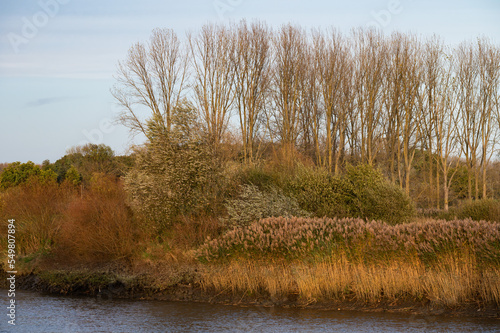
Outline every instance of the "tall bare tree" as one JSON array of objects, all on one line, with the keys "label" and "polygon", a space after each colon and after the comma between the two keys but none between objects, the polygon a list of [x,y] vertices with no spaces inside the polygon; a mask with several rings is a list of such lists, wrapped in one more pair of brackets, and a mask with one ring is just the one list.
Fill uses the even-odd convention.
[{"label": "tall bare tree", "polygon": [[353,37],[355,45],[356,77],[356,105],[358,110],[361,160],[369,165],[373,165],[378,154],[381,149],[381,143],[383,134],[381,122],[384,121],[382,104],[383,82],[383,76],[385,71],[387,55],[387,46],[381,33],[374,30],[366,30],[360,29],[353,32]]},{"label": "tall bare tree", "polygon": [[270,41],[271,33],[264,23],[258,22],[254,22],[248,25],[246,21],[242,21],[237,27],[236,54],[234,58],[235,64],[235,93],[237,104],[243,147],[244,160],[252,162],[254,158],[255,148],[254,144],[257,133],[258,134],[260,118],[265,105],[265,100],[268,93],[269,85],[270,53]]},{"label": "tall bare tree", "polygon": [[137,43],[130,48],[126,60],[118,63],[118,71],[115,78],[117,82],[111,92],[122,109],[119,120],[134,133],[141,133],[150,139],[149,127],[154,126],[166,135],[171,130],[173,113],[174,109],[179,105],[185,86],[188,60],[186,52],[183,50],[175,32],[170,29],[155,29],[152,34],[149,43]]},{"label": "tall bare tree", "polygon": [[487,171],[490,160],[494,152],[494,145],[498,136],[498,130],[495,119],[497,98],[499,93],[500,77],[500,54],[499,49],[491,45],[488,40],[478,40],[478,46],[477,55],[479,63],[479,100],[477,104],[480,114],[481,142],[481,156],[480,167],[482,170],[482,199],[487,197]]},{"label": "tall bare tree", "polygon": [[303,95],[303,86],[305,79],[306,72],[305,67],[305,57],[306,41],[305,34],[301,28],[289,24],[281,27],[273,39],[274,58],[272,72],[272,97],[275,110],[272,116],[286,156],[289,158],[293,158],[293,151],[299,135],[299,119],[304,100]]},{"label": "tall bare tree", "polygon": [[188,40],[191,56],[194,79],[193,86],[194,96],[196,103],[204,129],[209,141],[216,149],[220,145],[227,128],[234,99],[235,63],[234,59],[235,53],[236,39],[233,32],[230,28],[220,25],[208,24],[203,26],[199,34],[195,36],[188,34]]},{"label": "tall bare tree", "polygon": [[[437,165],[443,176],[444,198],[444,208],[447,212],[449,208],[449,193],[453,179],[457,172],[462,150],[458,147],[460,143],[458,129],[458,120],[459,114],[457,106],[458,104],[458,84],[457,79],[454,75],[454,59],[450,56],[446,56],[446,61],[440,61],[439,75],[437,75],[437,80],[434,85],[433,112],[432,120],[434,124],[433,128],[435,133],[437,158]],[[450,173],[450,169],[455,171]]]},{"label": "tall bare tree", "polygon": [[[428,172],[428,183],[429,189],[428,198],[429,206],[435,205],[439,210],[440,204],[440,173],[437,167],[434,174],[434,163],[438,161],[434,158],[435,148],[434,144],[435,140],[436,128],[439,114],[437,109],[436,100],[441,96],[437,96],[438,92],[438,84],[444,74],[445,65],[443,62],[443,45],[438,37],[434,36],[423,45],[422,81],[419,99],[419,103],[422,116],[420,124],[423,144],[427,154]],[[435,186],[434,183],[434,176],[435,178]]]},{"label": "tall bare tree", "polygon": [[349,102],[352,95],[348,93],[352,90],[352,67],[349,62],[349,50],[344,39],[338,31],[332,30],[326,35],[318,32],[314,35],[315,63],[318,70],[319,82],[321,89],[321,95],[325,109],[326,157],[328,168],[338,174],[340,165],[340,158],[346,144],[346,137],[348,114],[353,109],[349,109]]},{"label": "tall bare tree", "polygon": [[478,184],[478,170],[477,165],[478,153],[481,136],[481,126],[480,115],[477,108],[478,94],[478,78],[479,74],[478,67],[478,60],[474,44],[466,42],[462,42],[456,50],[457,66],[456,70],[459,87],[459,100],[460,118],[459,116],[460,125],[459,130],[461,147],[466,160],[468,175],[468,200],[472,199],[472,185],[473,176],[475,179],[475,193],[474,197],[477,198],[479,193]]}]

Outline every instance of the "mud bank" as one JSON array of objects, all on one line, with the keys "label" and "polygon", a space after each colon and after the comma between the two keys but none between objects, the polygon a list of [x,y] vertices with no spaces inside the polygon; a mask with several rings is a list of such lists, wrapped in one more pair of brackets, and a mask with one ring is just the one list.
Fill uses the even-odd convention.
[{"label": "mud bank", "polygon": [[[240,306],[251,306],[316,309],[320,311],[351,311],[404,313],[409,315],[438,316],[460,316],[490,318],[496,318],[500,320],[500,308],[494,304],[483,304],[473,301],[450,307],[434,304],[428,300],[418,300],[401,299],[396,301],[382,300],[375,302],[369,302],[347,298],[340,300],[306,300],[298,298],[298,292],[279,297],[272,297],[266,293],[252,295],[225,290],[220,291],[202,287],[199,274],[196,268],[189,268],[173,273],[169,276],[153,274],[128,274],[108,272],[88,271],[41,271],[16,275],[16,289],[27,290],[51,294],[95,297],[105,299],[119,298],[121,299],[201,302]],[[7,288],[7,273],[2,270],[0,288]]]}]

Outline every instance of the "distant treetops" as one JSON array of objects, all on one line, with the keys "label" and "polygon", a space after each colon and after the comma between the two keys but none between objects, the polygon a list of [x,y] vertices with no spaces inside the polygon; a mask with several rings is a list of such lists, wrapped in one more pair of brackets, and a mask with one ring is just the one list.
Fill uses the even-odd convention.
[{"label": "distant treetops", "polygon": [[87,144],[87,145],[75,147],[70,149],[65,156],[53,163],[48,160],[44,161],[41,166],[29,161],[25,163],[17,162],[8,164],[0,173],[0,191],[26,183],[33,182],[56,182],[61,183],[66,182],[74,186],[79,186],[82,182],[87,183],[91,178],[94,173],[101,173],[118,177],[122,176],[125,172],[132,164],[133,159],[129,156],[116,156],[111,148],[103,144]]}]

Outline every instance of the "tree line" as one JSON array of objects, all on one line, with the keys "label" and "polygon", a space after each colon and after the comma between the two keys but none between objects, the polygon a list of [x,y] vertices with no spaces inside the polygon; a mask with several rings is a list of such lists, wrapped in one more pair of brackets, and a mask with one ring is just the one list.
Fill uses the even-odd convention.
[{"label": "tree line", "polygon": [[358,28],[344,34],[334,28],[308,31],[300,26],[289,24],[273,29],[263,22],[241,22],[229,25],[206,24],[197,33],[189,33],[182,41],[172,29],[154,29],[149,41],[133,44],[125,60],[119,62],[113,94],[122,109],[120,121],[136,133],[143,133],[151,143],[160,135],[166,137],[182,124],[175,110],[188,107],[196,111],[199,133],[216,151],[227,140],[230,124],[236,124],[243,163],[250,164],[258,161],[267,144],[279,145],[286,162],[292,162],[298,153],[309,156],[318,165],[337,175],[349,164],[366,164],[381,168],[389,178],[409,195],[416,155],[423,155],[426,173],[424,180],[429,190],[429,199],[434,207],[448,209],[450,188],[461,166],[466,167],[468,199],[486,198],[488,194],[488,168],[497,149],[495,143],[500,132],[500,47],[485,38],[463,42],[455,47],[447,46],[439,37],[423,38],[414,34],[396,32],[388,36],[377,30]]}]

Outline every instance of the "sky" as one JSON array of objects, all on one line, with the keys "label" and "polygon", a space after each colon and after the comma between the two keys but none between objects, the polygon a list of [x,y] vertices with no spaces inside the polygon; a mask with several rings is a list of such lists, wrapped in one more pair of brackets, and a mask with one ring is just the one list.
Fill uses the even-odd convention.
[{"label": "sky", "polygon": [[182,39],[188,31],[196,32],[204,24],[258,19],[263,20],[273,27],[288,23],[298,24],[305,28],[325,28],[333,26],[345,32],[357,27],[374,26],[389,34],[393,31],[410,32],[423,36],[439,35],[448,45],[455,45],[465,40],[472,40],[478,37],[486,37],[500,46],[500,0],[342,0],[265,0],[188,0],[184,1],[156,0],[135,1],[121,0],[0,0],[0,163],[19,161],[40,163],[48,158],[52,163],[63,156],[70,147],[90,143],[109,145],[118,154],[125,154],[132,143],[141,143],[141,138],[132,138],[126,129],[116,122],[119,109],[111,94],[118,61],[125,59],[128,50],[134,43],[147,41],[154,28],[172,28]]}]

